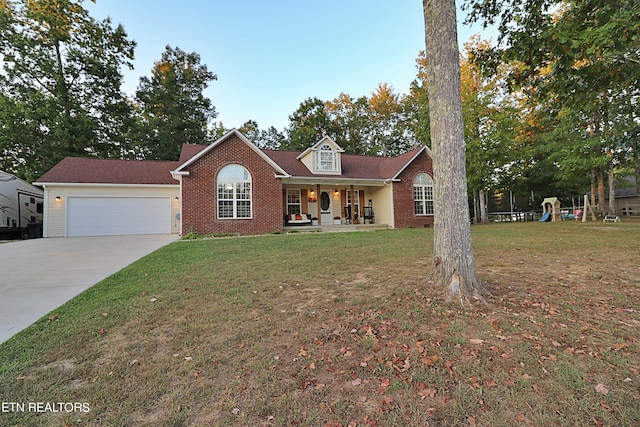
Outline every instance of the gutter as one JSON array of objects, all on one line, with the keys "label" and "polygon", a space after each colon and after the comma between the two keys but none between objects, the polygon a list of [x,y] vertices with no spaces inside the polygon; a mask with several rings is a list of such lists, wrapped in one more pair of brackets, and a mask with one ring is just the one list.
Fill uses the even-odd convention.
[{"label": "gutter", "polygon": [[188,176],[191,174],[187,171],[172,171],[170,172],[174,180],[181,181],[181,177],[184,176]]}]

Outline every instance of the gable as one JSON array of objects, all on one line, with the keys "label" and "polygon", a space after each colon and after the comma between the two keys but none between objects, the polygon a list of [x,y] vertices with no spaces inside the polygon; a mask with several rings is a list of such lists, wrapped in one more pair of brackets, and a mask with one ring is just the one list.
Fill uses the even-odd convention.
[{"label": "gable", "polygon": [[342,175],[342,157],[343,149],[329,137],[324,137],[314,145],[300,154],[297,159],[301,161],[313,174]]},{"label": "gable", "polygon": [[189,167],[196,162],[201,159],[208,156],[219,147],[228,142],[234,141],[238,141],[256,154],[261,158],[275,170],[277,174],[287,175],[287,173],[276,163],[266,155],[263,151],[259,149],[241,133],[238,130],[234,129],[224,135],[212,144],[196,152],[196,147],[192,148],[195,154],[187,160],[181,163],[179,167],[172,171],[172,175],[176,178],[180,176],[189,176]]}]

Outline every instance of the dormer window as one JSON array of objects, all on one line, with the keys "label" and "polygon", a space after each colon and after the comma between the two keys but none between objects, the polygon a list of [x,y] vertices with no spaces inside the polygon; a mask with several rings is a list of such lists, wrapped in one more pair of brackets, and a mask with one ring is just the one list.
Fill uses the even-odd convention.
[{"label": "dormer window", "polygon": [[338,169],[337,152],[328,144],[322,144],[316,152],[316,170],[320,172],[336,172]]},{"label": "dormer window", "polygon": [[341,156],[342,150],[329,136],[324,138],[304,151],[297,157],[306,167],[310,171],[314,174],[331,175],[342,175]]}]

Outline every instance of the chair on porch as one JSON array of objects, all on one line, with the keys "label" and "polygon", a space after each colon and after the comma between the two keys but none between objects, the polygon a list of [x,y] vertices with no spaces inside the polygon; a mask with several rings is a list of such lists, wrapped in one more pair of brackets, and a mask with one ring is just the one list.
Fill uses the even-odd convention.
[{"label": "chair on porch", "polygon": [[363,216],[364,224],[366,224],[368,219],[370,225],[374,223],[374,212],[372,207],[370,206],[365,206],[363,209]]},{"label": "chair on porch", "polygon": [[352,223],[351,218],[351,207],[349,206],[345,206],[344,208],[345,220],[345,224],[350,224]]}]

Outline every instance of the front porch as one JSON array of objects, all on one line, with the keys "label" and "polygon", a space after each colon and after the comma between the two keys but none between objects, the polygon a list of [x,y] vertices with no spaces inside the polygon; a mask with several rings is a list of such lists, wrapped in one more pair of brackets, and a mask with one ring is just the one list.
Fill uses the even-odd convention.
[{"label": "front porch", "polygon": [[342,232],[365,231],[385,230],[391,228],[388,224],[343,224],[341,225],[324,225],[326,226],[318,225],[317,226],[311,225],[283,226],[283,232]]},{"label": "front porch", "polygon": [[293,182],[289,179],[283,186],[283,210],[284,226],[286,230],[296,230],[299,226],[303,230],[320,230],[325,227],[329,230],[337,229],[348,230],[344,227],[351,226],[351,230],[365,230],[379,224],[383,228],[393,228],[392,191],[391,186],[382,182],[352,182],[346,183],[333,179],[331,184],[322,184],[303,182]]}]

